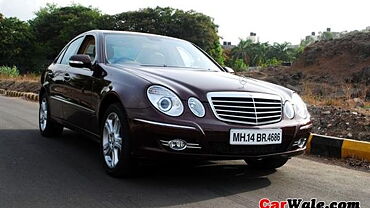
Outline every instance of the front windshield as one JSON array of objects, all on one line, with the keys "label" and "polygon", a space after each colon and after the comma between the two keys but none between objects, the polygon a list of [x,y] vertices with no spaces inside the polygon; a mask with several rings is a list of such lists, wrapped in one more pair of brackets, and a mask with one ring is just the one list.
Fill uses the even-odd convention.
[{"label": "front windshield", "polygon": [[163,37],[146,35],[130,34],[109,34],[105,36],[106,50],[106,57],[109,64],[129,64],[154,67],[177,67],[183,69],[192,69],[216,71],[221,71],[205,54],[203,54],[200,50],[190,43],[185,41]]}]

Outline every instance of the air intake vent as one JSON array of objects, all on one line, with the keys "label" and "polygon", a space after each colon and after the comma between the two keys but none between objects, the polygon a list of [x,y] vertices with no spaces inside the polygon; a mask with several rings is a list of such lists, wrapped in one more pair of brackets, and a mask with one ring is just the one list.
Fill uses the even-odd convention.
[{"label": "air intake vent", "polygon": [[253,125],[259,125],[275,123],[280,121],[282,117],[282,102],[280,97],[276,95],[258,93],[236,92],[212,92],[207,94],[208,100],[216,117],[220,120],[230,122]]}]

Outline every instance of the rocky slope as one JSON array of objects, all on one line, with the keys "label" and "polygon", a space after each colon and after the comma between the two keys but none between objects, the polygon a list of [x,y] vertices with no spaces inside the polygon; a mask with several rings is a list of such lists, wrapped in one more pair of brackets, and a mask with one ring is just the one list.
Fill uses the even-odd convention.
[{"label": "rocky slope", "polygon": [[339,39],[323,41],[317,42],[307,47],[292,67],[271,67],[256,71],[238,73],[243,76],[251,77],[282,85],[298,92],[310,104],[309,109],[314,122],[314,127],[313,132],[321,134],[370,141],[370,32],[352,32]]},{"label": "rocky slope", "polygon": [[345,109],[336,107],[328,106],[316,106],[312,105],[308,107],[312,119],[314,123],[313,132],[318,134],[334,136],[365,141],[370,141],[370,116],[355,110]]},{"label": "rocky slope", "polygon": [[3,79],[1,80],[0,81],[0,89],[8,90],[12,91],[27,92],[38,93],[40,88],[40,83],[36,81],[20,81]]},{"label": "rocky slope", "polygon": [[[364,69],[370,67],[370,32],[351,32],[340,38],[332,40],[319,41],[306,47],[302,55],[294,63],[292,67],[293,70],[302,71],[318,78],[321,76],[327,77],[329,83],[334,82],[342,81],[356,83],[364,81],[370,84],[369,79],[370,71]],[[366,73],[368,77],[357,76],[362,73]]]},{"label": "rocky slope", "polygon": [[274,67],[268,68],[258,71],[243,73],[244,75],[262,79],[291,88],[301,93],[309,93],[316,97],[333,98],[341,98],[345,99],[358,98],[370,101],[370,32],[352,32],[339,39],[320,41],[307,46],[301,56],[293,63],[292,67]]}]

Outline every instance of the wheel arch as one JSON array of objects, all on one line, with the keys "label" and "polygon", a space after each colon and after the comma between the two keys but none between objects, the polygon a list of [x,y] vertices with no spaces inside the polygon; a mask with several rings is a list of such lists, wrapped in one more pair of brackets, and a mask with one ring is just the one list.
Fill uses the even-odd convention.
[{"label": "wheel arch", "polygon": [[41,87],[39,93],[39,104],[41,101],[41,99],[43,95],[47,93],[46,89],[44,88],[46,87]]},{"label": "wheel arch", "polygon": [[119,95],[115,92],[110,92],[105,95],[100,103],[98,110],[98,115],[97,113],[98,119],[99,126],[100,126],[102,121],[101,120],[104,115],[104,114],[106,110],[109,106],[110,105],[116,103],[120,104],[124,113],[127,115],[126,110],[123,104]]}]

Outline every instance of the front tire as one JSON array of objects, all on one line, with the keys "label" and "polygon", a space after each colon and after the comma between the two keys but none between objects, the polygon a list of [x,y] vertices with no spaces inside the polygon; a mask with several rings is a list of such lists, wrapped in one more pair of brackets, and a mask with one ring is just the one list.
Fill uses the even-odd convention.
[{"label": "front tire", "polygon": [[250,160],[246,159],[245,161],[248,165],[254,169],[265,170],[271,170],[282,167],[282,166],[286,164],[289,158],[278,157],[274,157],[272,158],[267,158],[259,160]]},{"label": "front tire", "polygon": [[130,145],[129,128],[126,116],[121,105],[117,103],[109,106],[106,111],[103,117],[101,124],[101,154],[103,158],[103,164],[105,169],[108,174],[114,177],[120,177],[132,175],[134,167],[134,162],[132,157],[131,159],[130,149]]},{"label": "front tire", "polygon": [[39,129],[42,136],[47,137],[52,137],[59,136],[62,134],[63,130],[63,126],[60,124],[54,121],[50,118],[49,105],[47,97],[43,94],[40,99],[39,114]]}]

